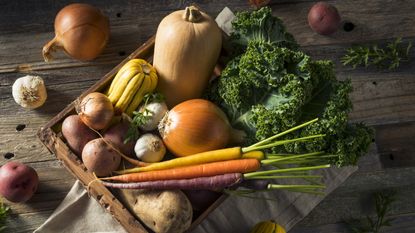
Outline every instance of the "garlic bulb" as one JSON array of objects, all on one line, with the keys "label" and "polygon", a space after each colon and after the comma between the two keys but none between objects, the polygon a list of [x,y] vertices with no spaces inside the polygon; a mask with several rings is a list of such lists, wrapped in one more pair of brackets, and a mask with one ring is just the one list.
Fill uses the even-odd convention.
[{"label": "garlic bulb", "polygon": [[38,108],[43,105],[46,100],[47,96],[46,88],[42,77],[28,75],[17,79],[14,83],[12,87],[12,94],[15,102],[25,108],[32,109]]},{"label": "garlic bulb", "polygon": [[162,160],[166,152],[166,149],[164,145],[162,140],[158,136],[153,134],[148,133],[143,135],[137,140],[137,141],[134,148],[137,158],[145,162],[151,163],[156,162],[158,162]]},{"label": "garlic bulb", "polygon": [[156,129],[159,123],[164,116],[167,112],[168,110],[167,105],[163,102],[154,102],[147,104],[145,107],[145,109],[141,109],[142,112],[145,117],[149,117],[147,121],[142,125],[139,128],[145,131],[150,131]]}]

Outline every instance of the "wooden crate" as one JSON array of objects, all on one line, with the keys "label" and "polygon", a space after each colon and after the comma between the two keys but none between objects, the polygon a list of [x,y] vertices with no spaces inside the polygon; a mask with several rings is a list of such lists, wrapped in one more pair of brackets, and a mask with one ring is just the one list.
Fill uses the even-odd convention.
[{"label": "wooden crate", "polygon": [[[63,164],[69,171],[74,176],[86,187],[96,178],[89,172],[82,162],[69,148],[64,141],[60,131],[62,122],[67,116],[75,113],[75,102],[73,102],[63,110],[38,131],[38,136],[42,142]],[[98,182],[93,182],[88,189],[89,194],[97,200],[104,209],[108,212],[129,232],[149,232],[123,205],[109,189]],[[79,96],[80,99],[92,92],[104,90],[109,84],[119,69],[130,60],[136,58],[151,60],[154,48],[155,36],[153,36],[140,47],[114,68],[95,84]],[[228,196],[223,193],[216,201],[200,214],[194,217],[192,224],[189,229],[189,231],[196,226]],[[216,66],[215,74],[218,68]]]}]

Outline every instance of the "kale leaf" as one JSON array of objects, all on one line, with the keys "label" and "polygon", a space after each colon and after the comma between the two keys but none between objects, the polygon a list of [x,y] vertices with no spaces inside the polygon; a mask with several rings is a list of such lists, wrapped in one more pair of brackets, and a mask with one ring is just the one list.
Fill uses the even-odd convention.
[{"label": "kale leaf", "polygon": [[271,15],[270,8],[263,8],[257,11],[239,13],[233,23],[235,31],[232,37],[240,39],[232,41],[238,46],[245,46],[243,52],[229,61],[222,73],[221,77],[212,82],[206,97],[221,107],[228,116],[234,128],[243,129],[248,135],[247,144],[264,139],[304,122],[318,117],[319,121],[284,138],[290,138],[318,134],[325,134],[324,139],[315,139],[311,141],[293,143],[273,149],[274,152],[302,153],[309,152],[324,151],[329,154],[335,154],[337,157],[330,157],[328,162],[341,166],[355,164],[360,156],[366,153],[373,136],[372,130],[361,123],[354,124],[348,123],[348,114],[352,109],[352,104],[349,97],[352,87],[350,81],[340,81],[336,80],[332,61],[314,61],[306,54],[296,49],[296,43],[290,34],[286,32],[281,20]]}]

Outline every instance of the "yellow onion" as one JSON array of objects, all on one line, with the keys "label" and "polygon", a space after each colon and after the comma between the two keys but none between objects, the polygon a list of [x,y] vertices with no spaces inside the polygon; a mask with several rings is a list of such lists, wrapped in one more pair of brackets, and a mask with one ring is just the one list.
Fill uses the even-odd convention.
[{"label": "yellow onion", "polygon": [[107,17],[101,13],[99,9],[87,4],[75,3],[77,4],[71,4],[60,10],[55,19],[54,27],[55,29],[55,37],[43,47],[43,56],[45,61],[49,62],[52,58],[51,52],[62,48],[70,57],[80,60],[91,60],[97,57],[103,50],[107,42],[109,35],[109,22]]},{"label": "yellow onion", "polygon": [[76,109],[79,116],[82,122],[89,127],[96,130],[100,130],[105,128],[109,126],[113,117],[114,113],[113,105],[107,96],[101,93],[97,92],[92,92],[83,98],[81,102],[77,104]]},{"label": "yellow onion", "polygon": [[209,101],[201,99],[192,99],[178,104],[165,115],[159,124],[159,132],[167,148],[175,155],[179,157],[191,155],[197,153],[224,148],[230,143],[242,142],[244,136],[243,132],[232,128],[226,116],[221,109]]}]

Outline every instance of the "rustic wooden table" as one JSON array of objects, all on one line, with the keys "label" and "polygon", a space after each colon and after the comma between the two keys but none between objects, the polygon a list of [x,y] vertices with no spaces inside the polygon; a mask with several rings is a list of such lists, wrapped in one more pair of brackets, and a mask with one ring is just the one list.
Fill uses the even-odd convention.
[{"label": "rustic wooden table", "polygon": [[[28,163],[38,171],[41,181],[38,191],[30,201],[24,204],[7,203],[12,209],[7,232],[30,232],[42,224],[63,199],[75,180],[36,137],[36,131],[74,99],[132,52],[155,32],[158,24],[165,15],[190,3],[186,1],[87,1],[103,10],[111,21],[111,39],[103,54],[93,62],[77,62],[60,53],[53,63],[44,63],[41,54],[41,47],[53,37],[53,22],[56,12],[71,1],[21,1],[2,1],[0,6],[0,165],[12,160]],[[312,32],[305,21],[307,13],[314,0],[278,0],[270,2],[276,16],[281,17],[288,29],[309,54],[318,59],[333,59],[339,79],[352,78],[354,89],[352,96],[354,107],[351,117],[352,121],[362,121],[376,128],[376,140],[368,155],[359,161],[359,170],[320,204],[300,223],[290,233],[346,232],[341,220],[351,217],[360,217],[374,213],[368,200],[372,192],[387,189],[396,189],[398,201],[392,206],[392,215],[397,218],[387,232],[415,232],[415,142],[415,62],[404,64],[395,72],[380,72],[374,69],[360,68],[353,70],[340,64],[339,59],[352,43],[383,42],[396,37],[402,37],[406,40],[413,40],[415,36],[415,1],[395,0],[353,0],[329,1],[337,6],[343,18],[355,24],[355,28],[348,32],[342,30],[330,37],[323,37]],[[13,100],[10,89],[15,79],[26,74],[42,75],[46,83],[49,97],[45,105],[39,109],[30,111],[20,108]],[[195,1],[211,15],[217,15],[225,5],[236,11],[249,8],[246,1]]]}]

